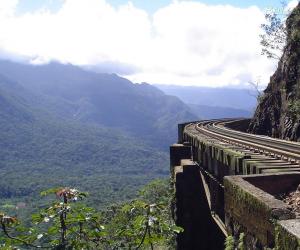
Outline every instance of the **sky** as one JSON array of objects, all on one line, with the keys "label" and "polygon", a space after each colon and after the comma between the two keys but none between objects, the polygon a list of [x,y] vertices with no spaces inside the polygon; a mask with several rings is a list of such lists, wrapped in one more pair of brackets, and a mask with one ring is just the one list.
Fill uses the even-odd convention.
[{"label": "sky", "polygon": [[[99,72],[116,73],[135,82],[145,82],[159,84],[172,84],[216,87],[221,86],[233,86],[240,87],[247,86],[249,81],[259,81],[262,86],[268,83],[270,75],[274,72],[277,62],[266,58],[260,54],[261,49],[259,35],[261,31],[260,25],[265,22],[264,15],[268,10],[285,13],[279,1],[255,0],[250,1],[220,0],[134,0],[130,1],[124,0],[0,0],[0,59],[7,59],[34,64],[42,64],[54,61],[68,63],[93,69]],[[297,5],[297,0],[288,1],[289,9]]]},{"label": "sky", "polygon": [[[274,8],[278,9],[281,8],[281,1],[271,0],[211,0],[205,0],[201,1],[194,1],[199,2],[211,5],[231,5],[236,7],[245,8],[251,6],[257,6],[262,9],[267,9]],[[19,2],[16,9],[17,13],[21,13],[30,12],[38,10],[42,8],[46,8],[54,12],[58,11],[65,1],[63,0],[19,0]],[[151,14],[152,14],[160,8],[164,7],[172,3],[172,0],[130,0],[136,7],[144,10]],[[129,3],[128,0],[109,0],[108,3],[115,7]]]}]

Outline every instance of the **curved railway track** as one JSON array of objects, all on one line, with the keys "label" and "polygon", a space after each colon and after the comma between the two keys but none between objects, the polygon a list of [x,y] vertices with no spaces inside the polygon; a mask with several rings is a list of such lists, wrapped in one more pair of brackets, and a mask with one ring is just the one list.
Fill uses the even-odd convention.
[{"label": "curved railway track", "polygon": [[248,149],[255,152],[291,162],[295,164],[300,164],[300,143],[271,138],[266,136],[258,135],[251,134],[231,129],[227,127],[230,123],[235,122],[242,121],[243,119],[224,119],[220,120],[215,120],[198,122],[189,124],[188,126],[191,126],[201,134],[230,144]]},{"label": "curved railway track", "polygon": [[[223,177],[236,175],[241,176],[247,175],[248,178],[264,177],[259,175],[270,176],[292,174],[296,172],[300,172],[300,142],[293,142],[272,138],[265,136],[251,134],[232,129],[229,126],[236,127],[245,125],[245,119],[224,119],[220,120],[210,120],[186,123],[179,126],[179,136],[178,145],[190,147],[191,160],[198,167],[203,185],[204,191],[212,217],[226,237],[227,231],[225,224],[225,219],[226,215],[224,206],[224,199],[226,199],[226,184]],[[184,171],[183,166],[180,170]],[[250,184],[257,185],[250,182]]]}]

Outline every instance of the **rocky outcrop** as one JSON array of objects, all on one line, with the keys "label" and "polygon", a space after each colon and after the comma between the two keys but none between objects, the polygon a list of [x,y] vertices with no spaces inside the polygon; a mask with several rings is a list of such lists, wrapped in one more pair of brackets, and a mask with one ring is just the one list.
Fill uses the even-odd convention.
[{"label": "rocky outcrop", "polygon": [[249,126],[249,132],[258,134],[262,134],[289,140],[300,141],[300,4],[297,5],[287,20],[287,44],[284,50],[284,52],[279,62],[278,67],[274,75],[270,78],[270,82],[263,95],[260,99],[259,103],[253,118]]}]

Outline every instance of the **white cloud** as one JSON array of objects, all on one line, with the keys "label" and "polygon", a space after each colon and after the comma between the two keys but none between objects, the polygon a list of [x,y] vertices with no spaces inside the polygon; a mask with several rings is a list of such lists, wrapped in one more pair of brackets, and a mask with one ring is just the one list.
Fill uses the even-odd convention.
[{"label": "white cloud", "polygon": [[17,1],[7,0],[0,0],[0,53],[17,55],[25,58],[29,58],[32,63],[39,63],[55,60],[72,63],[78,65],[100,65],[109,71],[108,67],[136,82],[146,81],[153,83],[158,83],[219,86],[233,84],[237,85],[246,84],[261,75],[263,82],[267,83],[275,63],[261,56],[259,41],[260,25],[264,20],[264,13],[256,7],[252,7],[244,9],[225,5],[212,6],[190,1],[175,1],[171,4],[159,10],[151,16],[143,10],[137,8],[131,3],[114,8],[104,0],[66,0],[58,12],[52,13],[44,9],[33,13],[29,13],[19,16],[14,15],[14,11]]},{"label": "white cloud", "polygon": [[3,17],[9,17],[13,16],[15,9],[18,3],[18,0],[0,0],[0,18]]},{"label": "white cloud", "polygon": [[290,1],[287,5],[285,9],[285,12],[289,13],[290,12],[298,5],[299,1],[300,0],[294,0]]}]

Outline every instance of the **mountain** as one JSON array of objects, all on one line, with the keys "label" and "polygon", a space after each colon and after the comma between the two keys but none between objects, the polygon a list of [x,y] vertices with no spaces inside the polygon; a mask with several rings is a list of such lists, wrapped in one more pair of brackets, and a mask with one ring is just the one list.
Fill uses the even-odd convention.
[{"label": "mountain", "polygon": [[289,140],[300,141],[300,67],[300,46],[299,42],[300,38],[300,4],[292,11],[286,22],[287,32],[287,42],[282,56],[278,64],[278,68],[271,78],[269,84],[260,100],[260,101],[249,127],[249,132],[268,135],[271,136]]},{"label": "mountain", "polygon": [[38,204],[31,204],[41,190],[58,186],[72,186],[91,193],[91,202],[100,206],[132,198],[140,187],[153,178],[169,176],[167,146],[175,140],[177,133],[177,124],[183,121],[192,120],[196,118],[191,112],[189,107],[175,97],[166,95],[158,89],[148,84],[135,84],[114,74],[100,74],[87,71],[75,66],[56,63],[36,66],[5,61],[0,61],[0,174],[6,178],[0,178],[0,205],[13,202],[25,201],[29,208]]},{"label": "mountain", "polygon": [[[249,114],[249,112],[253,112],[256,106],[256,91],[248,89],[238,89],[222,87],[218,88],[202,87],[187,86],[165,85],[154,85],[157,87],[168,95],[172,95],[180,98],[183,102],[191,104],[208,106],[213,107],[212,113],[207,115],[210,117],[214,116],[214,112],[221,113],[223,108],[231,108],[237,110],[236,114],[233,110],[227,112],[232,112],[236,118],[244,109],[245,114]],[[222,108],[218,111],[216,110],[218,107]],[[208,111],[203,111],[207,114]],[[221,117],[225,117],[222,114]]]},{"label": "mountain", "polygon": [[197,115],[199,119],[208,119],[229,118],[238,118],[242,117],[249,118],[253,115],[250,111],[240,109],[225,107],[211,106],[205,105],[189,104],[189,106],[194,114]]},{"label": "mountain", "polygon": [[58,116],[85,123],[92,123],[98,125],[119,129],[148,143],[155,147],[160,146],[166,149],[173,142],[177,132],[177,124],[184,121],[195,120],[196,117],[191,112],[188,106],[186,105],[176,97],[167,95],[157,88],[145,83],[141,84],[135,84],[114,74],[103,74],[87,71],[72,65],[65,65],[57,63],[36,66],[32,65],[21,64],[5,61],[0,61],[0,74],[17,82],[26,89],[29,90],[40,98],[40,102],[39,106],[46,106],[47,110]]},{"label": "mountain", "polygon": [[92,202],[99,206],[133,197],[137,189],[151,179],[168,176],[168,155],[125,133],[119,130],[107,128],[99,125],[84,123],[66,118],[57,119],[56,115],[49,111],[46,106],[37,106],[39,102],[47,103],[38,95],[28,90],[18,83],[0,74],[0,175],[4,178],[0,178],[0,205],[13,200],[26,202],[29,207],[32,199],[36,200],[40,191],[51,187],[62,186],[72,186],[88,191],[92,194]]}]

